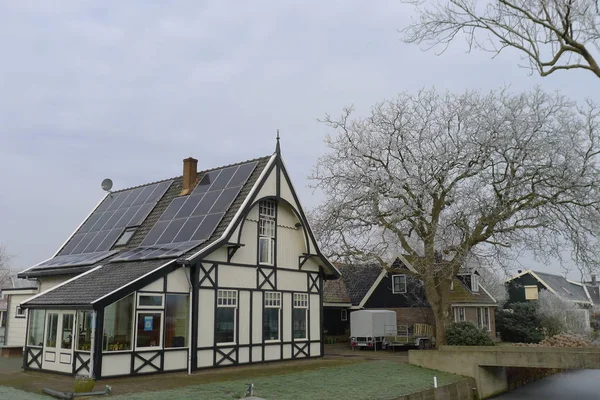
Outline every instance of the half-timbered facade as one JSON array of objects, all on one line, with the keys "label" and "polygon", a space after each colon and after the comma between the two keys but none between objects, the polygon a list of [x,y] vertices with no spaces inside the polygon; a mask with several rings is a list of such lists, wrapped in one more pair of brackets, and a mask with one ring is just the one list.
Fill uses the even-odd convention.
[{"label": "half-timbered facade", "polygon": [[97,378],[205,368],[322,356],[323,280],[338,278],[339,272],[320,252],[283,163],[278,145],[274,155],[202,172],[196,172],[196,159],[184,159],[184,175],[180,177],[111,193],[94,210],[53,258],[21,273],[22,277],[32,278],[39,274],[73,274],[71,278],[34,296],[20,305],[27,312],[24,363],[27,369],[89,375]]}]

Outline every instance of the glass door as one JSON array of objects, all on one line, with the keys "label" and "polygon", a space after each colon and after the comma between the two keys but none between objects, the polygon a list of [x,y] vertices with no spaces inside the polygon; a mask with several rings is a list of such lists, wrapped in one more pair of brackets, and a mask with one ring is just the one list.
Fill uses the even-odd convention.
[{"label": "glass door", "polygon": [[75,318],[75,313],[71,311],[48,311],[46,318],[46,327],[44,345],[44,355],[42,367],[44,369],[68,373],[72,372],[73,353]]}]

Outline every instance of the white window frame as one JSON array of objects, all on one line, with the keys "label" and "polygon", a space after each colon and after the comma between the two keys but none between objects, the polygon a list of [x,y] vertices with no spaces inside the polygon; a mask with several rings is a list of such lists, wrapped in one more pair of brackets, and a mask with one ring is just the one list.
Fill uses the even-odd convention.
[{"label": "white window frame", "polygon": [[264,292],[264,296],[263,300],[265,309],[269,308],[278,309],[278,317],[277,321],[278,325],[277,331],[278,335],[278,339],[272,339],[266,340],[265,338],[265,343],[269,343],[280,342],[282,334],[281,329],[281,292]]},{"label": "white window frame", "polygon": [[472,292],[478,292],[479,290],[479,276],[475,273],[471,275],[471,288]]},{"label": "white window frame", "polygon": [[26,318],[26,314],[25,309],[21,308],[21,307],[19,304],[15,309],[15,318]]},{"label": "white window frame", "polygon": [[[309,326],[308,322],[309,314],[308,312],[309,308],[309,298],[307,293],[293,293],[293,309],[299,308],[301,309],[305,309],[305,336],[302,338],[293,338],[294,333],[292,330],[292,341],[304,341],[308,340],[309,334]],[[292,310],[292,325],[294,316]]]},{"label": "white window frame", "polygon": [[342,309],[341,312],[341,321],[346,321],[348,320],[347,311],[346,309]]},{"label": "white window frame", "polygon": [[[490,316],[489,307],[477,307],[477,309],[478,327],[482,329],[484,328],[489,332],[491,331],[491,327]],[[487,325],[485,322],[486,318],[483,317],[487,316]],[[481,316],[481,321],[479,320],[479,316]]]},{"label": "white window frame", "polygon": [[[259,219],[258,256],[259,264],[264,265],[274,265],[274,261],[275,239],[277,227],[276,222],[277,204],[275,200],[267,199],[259,202]],[[263,242],[267,243],[266,248],[267,249],[266,260],[261,260],[262,253],[261,251]]]},{"label": "white window frame", "polygon": [[[148,310],[156,309],[160,310],[164,309],[165,303],[165,297],[164,293],[155,293],[145,292],[139,293],[138,291],[137,298],[137,308],[140,309],[150,309]],[[140,298],[145,296],[148,297],[152,296],[153,297],[161,297],[162,301],[160,306],[142,305],[140,303]]]},{"label": "white window frame", "polygon": [[[134,322],[135,332],[134,330],[135,338],[135,350],[161,350],[165,347],[163,346],[164,334],[164,311],[151,308],[147,309],[137,310]],[[137,342],[138,334],[138,330],[137,326],[140,312],[145,314],[150,313],[158,313],[161,315],[160,328],[160,338],[158,346],[142,347],[138,347]]]},{"label": "white window frame", "polygon": [[[463,307],[452,307],[453,311],[453,316],[454,322],[463,322],[466,320],[465,315],[465,308]],[[462,320],[461,317],[461,309],[462,311]]]},{"label": "white window frame", "polygon": [[[400,274],[396,275],[392,275],[392,293],[395,294],[403,294],[407,293],[407,275],[403,274]],[[404,282],[403,289],[405,290],[396,291],[396,287],[395,282],[396,278],[402,278],[400,277],[404,277]]]},{"label": "white window frame", "polygon": [[[538,300],[539,298],[539,293],[538,286],[536,285],[524,285],[524,296],[526,301],[533,300]],[[534,289],[535,287],[535,291],[536,295],[535,298],[528,298],[527,295],[527,291],[528,287],[530,289]]]},{"label": "white window frame", "polygon": [[[259,236],[259,240],[258,244],[259,246],[258,252],[259,250],[259,264],[264,265],[274,265],[274,238],[269,237]],[[267,259],[265,260],[261,260],[261,254],[262,256],[261,248],[262,250],[261,242],[266,242],[267,244],[266,249],[267,247]]]},{"label": "white window frame", "polygon": [[[216,308],[234,308],[233,329],[233,342],[216,342],[216,337],[215,340],[216,346],[225,346],[232,345],[237,343],[237,337],[236,333],[237,327],[237,316],[238,290],[219,289],[217,293],[217,301]],[[215,324],[216,322],[216,309],[215,311]]]}]

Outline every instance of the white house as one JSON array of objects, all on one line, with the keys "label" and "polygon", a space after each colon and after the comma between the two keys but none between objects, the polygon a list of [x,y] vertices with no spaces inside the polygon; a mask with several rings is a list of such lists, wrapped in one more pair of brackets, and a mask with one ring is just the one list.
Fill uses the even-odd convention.
[{"label": "white house", "polygon": [[[185,159],[183,176],[113,192],[105,197],[52,258],[20,273],[20,277],[40,280],[40,293],[19,304],[27,316],[26,332],[21,341],[24,345],[24,364],[27,369],[89,375],[98,378],[203,368],[322,356],[323,279],[337,279],[339,272],[320,252],[284,166],[278,146],[274,155],[197,173],[197,159]],[[55,282],[61,282],[46,290],[45,282]]]}]

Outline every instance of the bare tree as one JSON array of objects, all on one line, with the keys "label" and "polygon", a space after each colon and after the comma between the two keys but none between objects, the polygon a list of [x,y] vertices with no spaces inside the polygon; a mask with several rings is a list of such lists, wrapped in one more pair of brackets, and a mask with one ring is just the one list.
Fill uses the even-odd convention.
[{"label": "bare tree", "polygon": [[[589,70],[600,78],[600,67],[598,63],[598,54],[594,55],[593,51],[598,52],[600,44],[600,8],[597,0],[495,0],[491,1],[467,0],[431,1],[404,0],[417,5],[417,19],[403,31],[405,35],[404,40],[409,43],[425,44],[429,49],[437,45],[443,46],[443,50],[461,33],[465,36],[470,50],[477,48],[497,54],[507,48],[517,49],[524,59],[528,60],[528,67],[545,77],[558,70],[578,69]],[[422,3],[430,3],[427,7]]]},{"label": "bare tree", "polygon": [[0,289],[2,288],[9,287],[11,283],[11,278],[12,272],[10,268],[9,262],[11,257],[7,252],[5,247],[2,245],[0,245]]},{"label": "bare tree", "polygon": [[444,343],[446,328],[450,321],[450,283],[468,257],[493,257],[497,261],[506,261],[505,255],[527,249],[543,260],[552,257],[561,258],[568,247],[577,265],[595,268],[600,257],[600,249],[596,240],[600,226],[600,171],[597,163],[600,150],[600,108],[591,102],[580,108],[560,94],[549,94],[537,89],[529,93],[513,95],[504,90],[481,94],[470,92],[462,94],[438,93],[434,90],[424,90],[415,95],[402,93],[394,100],[377,104],[367,118],[352,119],[353,108],[346,108],[339,118],[325,117],[324,122],[338,132],[326,138],[330,151],[319,159],[311,177],[314,188],[323,190],[325,201],[314,212],[314,228],[329,256],[366,261],[377,261],[386,269],[398,253],[405,254],[424,283],[427,298],[435,317],[437,342]]},{"label": "bare tree", "polygon": [[538,312],[542,318],[543,325],[550,325],[553,332],[547,332],[551,335],[565,332],[572,333],[584,333],[590,330],[588,311],[578,306],[571,301],[562,298],[546,290],[542,290],[539,294],[538,305]]}]

